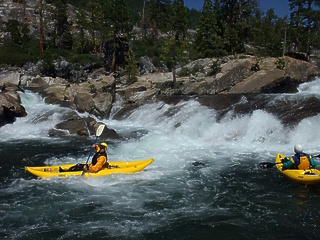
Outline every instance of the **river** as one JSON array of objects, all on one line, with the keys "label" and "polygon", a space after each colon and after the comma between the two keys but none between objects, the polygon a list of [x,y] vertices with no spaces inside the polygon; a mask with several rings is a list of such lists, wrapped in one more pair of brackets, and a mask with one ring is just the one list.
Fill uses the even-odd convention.
[{"label": "river", "polygon": [[[301,143],[309,154],[319,154],[320,117],[319,113],[320,91],[320,79],[311,82],[300,85],[298,94],[262,94],[253,98],[242,96],[233,108],[224,113],[199,103],[196,98],[174,104],[160,102],[143,105],[122,121],[111,118],[102,120],[108,127],[116,130],[125,139],[119,140],[98,139],[109,142],[108,154],[109,160],[127,161],[152,157],[156,160],[143,171],[132,175],[115,175],[92,179],[75,178],[63,179],[38,179],[25,171],[23,166],[53,165],[83,161],[87,159],[94,136],[87,139],[75,137],[61,139],[48,137],[48,132],[69,109],[47,104],[36,94],[29,92],[21,93],[22,103],[28,113],[27,117],[17,119],[15,123],[0,128],[0,239],[86,239],[294,239],[320,239],[320,186],[304,186],[290,181],[279,174],[275,168],[259,169],[258,164],[264,161],[274,162],[277,152],[292,155],[294,144]],[[238,111],[236,106],[244,105],[249,111]],[[264,102],[264,107],[255,107],[257,102]]]}]

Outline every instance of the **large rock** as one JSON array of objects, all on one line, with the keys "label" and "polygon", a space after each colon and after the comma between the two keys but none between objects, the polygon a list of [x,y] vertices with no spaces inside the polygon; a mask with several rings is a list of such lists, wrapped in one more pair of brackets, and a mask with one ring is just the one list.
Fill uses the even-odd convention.
[{"label": "large rock", "polygon": [[132,103],[140,105],[144,103],[145,101],[149,100],[154,96],[158,94],[159,94],[160,90],[158,88],[154,88],[154,85],[149,81],[140,80],[140,81],[135,82],[135,83],[118,90],[117,91],[118,94],[123,97],[124,101],[127,103]]},{"label": "large rock", "polygon": [[93,98],[94,108],[92,112],[92,113],[100,118],[105,118],[109,117],[110,112],[112,107],[113,99],[113,97],[111,93],[107,92],[103,92],[101,93],[95,94]]},{"label": "large rock", "polygon": [[89,132],[87,127],[85,119],[82,119],[78,116],[73,119],[69,119],[60,123],[55,126],[55,130],[50,131],[49,134],[51,136],[61,136],[67,134],[82,136],[89,136]]},{"label": "large rock", "polygon": [[288,57],[284,57],[286,63],[285,66],[285,71],[288,76],[292,79],[300,83],[302,82],[309,81],[316,76],[319,76],[319,68],[315,65],[308,62]]},{"label": "large rock", "polygon": [[87,112],[89,113],[93,113],[94,108],[95,104],[92,97],[89,93],[79,93],[75,95],[74,102],[78,111],[81,113]]},{"label": "large rock", "polygon": [[69,107],[73,109],[77,110],[82,113],[87,112],[95,115],[100,118],[104,118],[109,116],[112,105],[115,95],[115,79],[111,76],[104,76],[103,78],[91,80],[91,81],[80,83],[71,83],[59,77],[55,78],[50,78],[46,79],[41,77],[33,78],[28,87],[34,87],[44,98],[46,103],[53,104],[58,104],[65,107]]},{"label": "large rock", "polygon": [[141,75],[147,73],[147,74],[156,72],[157,70],[157,69],[150,60],[147,56],[143,56],[145,57],[140,57],[138,61],[139,65],[139,71]]},{"label": "large rock", "polygon": [[10,83],[18,86],[19,84],[20,86],[20,80],[22,73],[21,74],[19,70],[18,71],[14,70],[16,71],[6,71],[0,72],[0,86],[3,86],[3,84],[8,83]]},{"label": "large rock", "polygon": [[[180,94],[193,95],[208,95],[224,93],[238,94],[251,93],[296,92],[298,84],[311,80],[320,75],[319,69],[316,65],[303,61],[288,57],[280,58],[264,58],[260,59],[252,56],[234,56],[230,57],[226,57],[218,61],[217,59],[208,59],[198,60],[192,63],[187,64],[184,68],[188,68],[190,73],[195,68],[202,70],[202,74],[195,73],[188,78],[178,78]],[[213,70],[217,72],[211,76],[207,75]],[[216,63],[223,62],[220,66]]]},{"label": "large rock", "polygon": [[4,126],[6,124],[15,122],[16,118],[19,117],[23,117],[27,116],[27,113],[25,109],[21,104],[20,96],[19,95],[17,91],[21,91],[21,90],[18,86],[7,83],[2,86],[2,92],[0,92],[0,127]]},{"label": "large rock", "polygon": [[271,71],[260,71],[253,74],[247,78],[246,79],[246,80],[239,83],[233,87],[227,92],[229,93],[259,93],[263,91],[267,86],[271,84],[275,84],[283,80],[285,75],[285,71],[280,69],[275,69]]}]

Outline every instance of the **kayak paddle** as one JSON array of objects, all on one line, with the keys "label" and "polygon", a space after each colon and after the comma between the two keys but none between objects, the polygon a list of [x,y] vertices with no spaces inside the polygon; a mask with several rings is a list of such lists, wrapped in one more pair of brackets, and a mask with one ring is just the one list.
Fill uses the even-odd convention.
[{"label": "kayak paddle", "polygon": [[[98,138],[102,133],[105,127],[105,126],[106,125],[103,124],[99,125],[99,126],[96,131],[96,135],[95,133],[96,137],[94,145],[95,144],[96,144]],[[87,165],[89,159],[92,153],[93,149],[92,146],[88,157],[86,161],[86,164],[84,165]],[[85,170],[83,170],[82,175],[84,175]]]},{"label": "kayak paddle", "polygon": [[277,163],[265,162],[261,162],[260,164],[259,162],[259,167],[263,169],[271,168],[277,164],[283,164],[281,162]]}]

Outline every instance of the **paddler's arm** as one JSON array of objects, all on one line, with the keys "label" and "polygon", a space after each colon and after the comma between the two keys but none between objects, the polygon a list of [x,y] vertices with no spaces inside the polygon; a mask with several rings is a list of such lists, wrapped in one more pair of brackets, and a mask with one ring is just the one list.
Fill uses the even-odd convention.
[{"label": "paddler's arm", "polygon": [[289,169],[293,167],[294,165],[294,161],[292,157],[289,159],[288,158],[282,159],[285,160],[281,162],[283,162],[283,169]]},{"label": "paddler's arm", "polygon": [[314,169],[317,165],[317,163],[316,163],[311,155],[309,155],[310,157],[310,164]]}]

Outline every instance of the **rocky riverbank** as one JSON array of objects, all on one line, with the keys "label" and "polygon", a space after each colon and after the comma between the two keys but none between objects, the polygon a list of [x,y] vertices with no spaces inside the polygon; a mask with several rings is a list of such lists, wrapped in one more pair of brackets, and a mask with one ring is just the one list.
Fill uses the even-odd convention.
[{"label": "rocky riverbank", "polygon": [[[246,55],[227,56],[221,59],[200,59],[177,69],[177,87],[172,89],[172,73],[160,71],[149,62],[144,66],[139,67],[144,71],[135,83],[128,85],[125,76],[117,76],[107,73],[102,69],[96,69],[87,74],[87,81],[76,82],[60,77],[53,77],[40,76],[33,65],[27,68],[1,69],[0,74],[0,84],[2,88],[0,95],[0,126],[14,122],[16,118],[26,116],[26,112],[20,101],[19,92],[28,89],[38,93],[44,98],[45,102],[52,104],[58,104],[75,110],[72,114],[68,114],[62,122],[56,125],[49,134],[53,136],[62,136],[66,134],[66,129],[71,135],[87,136],[94,133],[97,121],[91,117],[85,118],[80,117],[78,112],[82,113],[86,112],[95,116],[99,119],[108,118],[115,101],[120,104],[113,114],[113,118],[124,118],[134,109],[148,102],[167,99],[166,101],[189,98],[193,96],[201,96],[231,94],[241,95],[246,94],[296,92],[298,84],[309,81],[320,75],[320,69],[314,64],[288,57],[280,58],[260,58]],[[115,138],[119,137],[114,130],[110,129],[104,132],[108,137]],[[227,108],[230,103],[224,101],[212,105],[219,105],[219,108]],[[59,71],[63,72],[61,65]],[[70,64],[64,65],[70,68]]]}]

